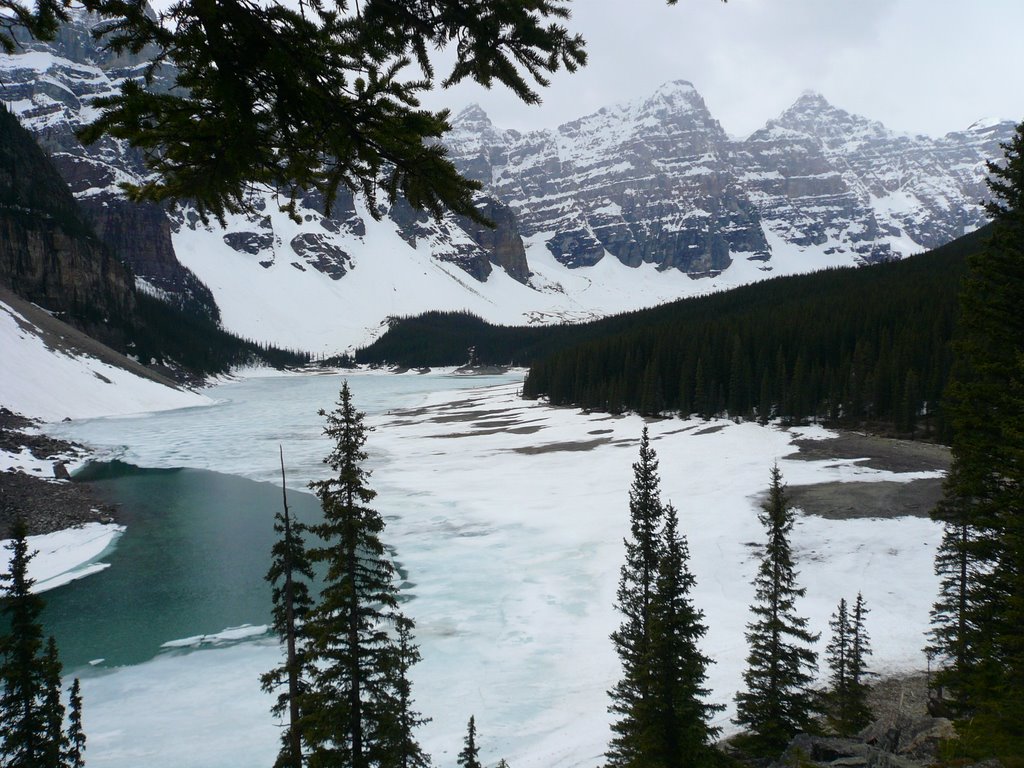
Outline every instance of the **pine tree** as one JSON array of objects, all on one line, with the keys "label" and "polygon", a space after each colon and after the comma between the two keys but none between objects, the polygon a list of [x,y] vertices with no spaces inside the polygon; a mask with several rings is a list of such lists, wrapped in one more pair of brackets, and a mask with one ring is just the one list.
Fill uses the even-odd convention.
[{"label": "pine tree", "polygon": [[28,566],[34,554],[28,550],[26,525],[19,518],[12,527],[12,538],[6,548],[11,552],[8,572],[3,575],[4,595],[1,611],[9,628],[8,633],[0,638],[0,764],[10,768],[37,768],[45,764],[48,730],[43,704],[46,689],[47,673],[43,658],[43,631],[39,619],[43,604],[42,599],[31,592],[34,581],[28,576]]},{"label": "pine tree", "polygon": [[678,530],[678,515],[670,503],[665,509],[665,522],[656,585],[650,608],[650,648],[647,663],[650,668],[649,701],[642,706],[646,721],[642,741],[641,764],[652,767],[673,768],[680,765],[694,768],[715,763],[716,754],[710,744],[721,729],[710,725],[711,718],[725,707],[704,701],[710,692],[706,685],[707,669],[712,661],[701,653],[698,644],[706,633],[702,611],[695,608],[690,597],[696,581],[688,568],[689,554],[686,538]]},{"label": "pine tree", "polygon": [[471,716],[468,722],[466,735],[464,739],[464,745],[457,758],[457,764],[463,768],[483,768],[479,758],[479,747],[476,742],[476,734],[475,717]]},{"label": "pine tree", "polygon": [[616,607],[623,616],[622,625],[610,636],[622,665],[623,675],[609,694],[612,700],[608,711],[617,717],[612,726],[614,735],[607,754],[609,766],[634,766],[641,758],[645,711],[651,683],[647,661],[650,655],[650,611],[655,590],[661,544],[659,538],[664,513],[660,498],[657,456],[650,445],[648,430],[644,427],[641,437],[639,459],[633,466],[634,477],[629,496],[631,536],[625,540],[626,559],[621,569]]},{"label": "pine tree", "polygon": [[943,585],[933,613],[932,643],[944,666],[937,681],[953,693],[955,706],[965,717],[960,727],[973,734],[962,743],[988,744],[988,755],[1024,753],[1024,636],[1024,464],[1024,324],[1024,144],[1024,122],[1005,146],[1005,163],[989,165],[992,200],[987,207],[994,220],[992,236],[986,247],[971,257],[961,299],[954,375],[947,394],[947,413],[951,420],[953,461],[935,517],[945,525],[944,539],[935,563]]},{"label": "pine tree", "polygon": [[272,586],[273,614],[273,626],[286,648],[285,663],[261,676],[261,687],[270,694],[285,686],[272,707],[273,714],[278,717],[288,714],[287,725],[281,738],[282,744],[274,768],[303,768],[303,747],[300,702],[311,676],[310,660],[303,628],[313,604],[309,589],[314,576],[303,538],[305,526],[291,516],[287,501],[283,452],[281,448],[281,462],[283,509],[275,515],[274,529],[279,537],[272,549],[272,562],[266,577]]},{"label": "pine tree", "polygon": [[75,678],[70,689],[69,696],[68,728],[66,739],[65,765],[69,768],[84,768],[85,764],[84,757],[86,746],[86,738],[82,724],[82,701],[79,678]]},{"label": "pine tree", "polygon": [[797,586],[795,569],[788,538],[794,523],[792,510],[788,508],[780,470],[777,465],[772,468],[768,499],[763,504],[759,518],[767,530],[768,540],[754,584],[756,603],[750,607],[755,619],[748,624],[746,636],[750,649],[743,678],[747,689],[737,694],[737,715],[734,721],[748,729],[747,742],[751,753],[772,757],[779,755],[796,733],[809,730],[812,725],[813,699],[810,687],[816,667],[816,654],[811,646],[819,637],[807,630],[808,620],[795,614],[795,602],[806,590]]},{"label": "pine tree", "polygon": [[304,738],[308,746],[310,768],[364,768],[394,765],[394,739],[389,737],[388,726],[402,717],[394,710],[396,699],[394,670],[400,665],[401,652],[390,630],[400,621],[393,564],[380,538],[385,523],[369,504],[376,494],[368,485],[369,472],[364,468],[366,432],[362,414],[355,409],[347,382],[343,384],[335,411],[319,413],[328,421],[323,433],[335,443],[325,461],[335,473],[331,478],[311,483],[323,506],[324,522],[310,528],[324,544],[310,551],[311,560],[326,564],[325,584],[318,604],[312,609],[304,629],[310,644],[313,678],[309,691],[300,697]]}]

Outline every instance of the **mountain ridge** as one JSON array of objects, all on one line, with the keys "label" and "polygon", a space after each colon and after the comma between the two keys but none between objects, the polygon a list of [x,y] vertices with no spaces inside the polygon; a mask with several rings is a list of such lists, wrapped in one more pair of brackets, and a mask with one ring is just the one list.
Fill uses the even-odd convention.
[{"label": "mountain ridge", "polygon": [[[902,257],[948,240],[983,223],[984,161],[999,156],[998,142],[1012,131],[1012,122],[988,123],[938,139],[899,136],[870,121],[835,109],[819,96],[804,97],[803,114],[818,100],[823,140],[790,110],[788,128],[777,118],[744,140],[728,137],[690,81],[675,79],[625,105],[613,105],[550,130],[523,132],[498,128],[478,105],[465,108],[455,118],[446,143],[461,172],[486,186],[478,202],[499,228],[489,231],[451,214],[435,220],[400,203],[373,211],[344,191],[328,217],[313,193],[299,199],[297,223],[279,210],[281,203],[270,191],[254,191],[254,214],[228,217],[224,229],[205,225],[185,201],[176,211],[128,203],[116,183],[141,180],[146,172],[138,152],[110,138],[89,147],[79,145],[73,131],[93,118],[90,97],[111,92],[146,65],[143,57],[113,59],[95,46],[87,13],[77,13],[52,45],[27,41],[24,53],[0,57],[0,95],[49,152],[105,244],[133,269],[140,289],[221,320],[227,330],[257,340],[330,354],[364,345],[383,332],[389,317],[434,309],[471,311],[497,323],[532,324],[590,318],[735,286],[765,277]],[[157,88],[171,87],[173,71],[158,72]],[[859,133],[842,138],[840,128],[849,124]]]}]

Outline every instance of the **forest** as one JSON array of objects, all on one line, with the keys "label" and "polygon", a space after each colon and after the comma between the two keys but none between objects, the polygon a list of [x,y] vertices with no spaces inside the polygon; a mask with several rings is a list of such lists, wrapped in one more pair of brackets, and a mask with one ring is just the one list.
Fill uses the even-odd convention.
[{"label": "forest", "polygon": [[932,251],[901,261],[769,280],[722,293],[683,300],[590,323],[543,328],[497,327],[463,313],[434,313],[396,320],[381,339],[356,354],[358,363],[413,365],[461,364],[471,357],[477,363],[529,365],[524,396],[547,398],[550,403],[614,412],[635,411],[645,415],[671,413],[793,420],[815,418],[834,424],[870,427],[883,433],[937,437],[947,434],[940,402],[953,364],[950,348],[957,311],[957,299],[969,254],[978,250],[988,235],[987,227]]}]

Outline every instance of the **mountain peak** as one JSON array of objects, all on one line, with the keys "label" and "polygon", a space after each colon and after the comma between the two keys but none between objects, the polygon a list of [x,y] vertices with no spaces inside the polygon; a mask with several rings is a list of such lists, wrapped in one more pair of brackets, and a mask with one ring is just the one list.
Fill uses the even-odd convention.
[{"label": "mountain peak", "polygon": [[479,104],[472,103],[457,113],[452,124],[467,125],[493,125],[493,124],[486,112]]},{"label": "mountain peak", "polygon": [[691,82],[684,80],[672,80],[664,83],[655,90],[651,96],[644,100],[645,104],[660,103],[676,109],[681,107],[688,109],[695,107],[704,108],[703,99]]}]

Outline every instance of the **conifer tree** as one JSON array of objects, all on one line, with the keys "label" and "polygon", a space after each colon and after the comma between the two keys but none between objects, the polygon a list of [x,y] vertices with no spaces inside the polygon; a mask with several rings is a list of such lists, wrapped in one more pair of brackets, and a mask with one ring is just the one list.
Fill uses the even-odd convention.
[{"label": "conifer tree", "polygon": [[82,723],[82,701],[79,678],[75,678],[70,689],[69,696],[68,726],[65,759],[66,768],[85,768],[84,754],[86,747],[86,738]]},{"label": "conifer tree", "polygon": [[852,612],[848,607],[845,598],[841,600],[830,622],[832,638],[826,649],[827,658],[830,671],[830,688],[826,697],[826,717],[833,730],[841,736],[852,736],[871,722],[871,714],[867,701],[868,687],[865,657],[871,653],[869,641],[864,622],[867,609],[859,592]]},{"label": "conifer tree", "polygon": [[304,632],[304,625],[313,606],[309,588],[314,576],[303,538],[305,526],[291,516],[287,501],[283,449],[280,449],[283,507],[275,516],[274,529],[279,537],[272,548],[272,562],[266,577],[272,586],[273,614],[273,626],[286,648],[285,663],[261,676],[261,685],[264,691],[272,693],[284,687],[272,708],[274,715],[280,717],[287,713],[287,724],[281,738],[282,744],[274,768],[303,768],[303,746],[300,701],[311,675],[309,652]]},{"label": "conifer tree", "polygon": [[955,704],[965,717],[962,726],[975,732],[970,741],[989,744],[993,754],[1024,754],[1024,637],[1024,474],[1024,350],[1024,180],[1024,122],[1005,146],[1005,162],[989,165],[992,200],[987,207],[994,220],[992,236],[986,247],[968,259],[968,275],[961,295],[955,371],[948,393],[947,413],[951,416],[953,461],[935,517],[945,525],[943,543],[935,562],[943,585],[933,613],[932,647],[945,663],[937,681],[952,691]]},{"label": "conifer tree", "polygon": [[707,668],[712,661],[701,653],[698,644],[706,633],[702,612],[694,607],[691,596],[696,580],[688,568],[689,554],[686,538],[678,531],[678,515],[671,504],[665,506],[665,523],[655,592],[651,604],[649,665],[650,669],[649,701],[643,707],[646,722],[642,742],[641,765],[665,768],[684,766],[691,768],[714,764],[716,756],[711,743],[721,730],[709,724],[713,715],[725,707],[704,701],[710,692],[706,685]]},{"label": "conifer tree", "polygon": [[312,561],[326,564],[325,584],[319,602],[311,612],[305,626],[314,672],[310,690],[301,696],[303,736],[308,748],[310,768],[391,766],[395,757],[394,739],[389,737],[388,726],[401,718],[396,709],[395,671],[401,653],[390,629],[400,620],[393,564],[380,538],[385,523],[369,504],[376,494],[368,485],[369,472],[364,468],[366,432],[362,413],[356,410],[347,382],[343,384],[335,411],[319,413],[328,421],[324,432],[335,444],[325,461],[335,473],[330,478],[311,483],[323,506],[324,522],[310,528],[324,544],[309,551]]},{"label": "conifer tree", "polygon": [[476,742],[476,734],[475,717],[471,715],[467,725],[467,731],[464,741],[464,745],[457,758],[457,764],[463,768],[483,768],[479,758],[479,747]]},{"label": "conifer tree", "polygon": [[385,711],[393,716],[382,726],[382,738],[390,754],[384,764],[398,768],[427,768],[430,764],[430,758],[422,749],[413,736],[416,729],[430,720],[414,710],[409,672],[412,666],[422,658],[412,638],[414,623],[410,618],[401,615],[395,621],[397,652],[392,656],[393,667],[390,671],[392,682],[393,700]]},{"label": "conifer tree", "polygon": [[65,708],[62,701],[61,676],[62,666],[60,662],[55,639],[49,636],[42,660],[43,694],[41,703],[45,735],[39,768],[64,768],[64,760],[69,743],[64,731]]},{"label": "conifer tree", "polygon": [[772,467],[769,494],[759,517],[768,534],[768,539],[755,581],[755,603],[750,607],[755,619],[747,625],[746,636],[750,649],[743,678],[747,690],[737,693],[737,715],[734,722],[747,728],[749,749],[754,754],[771,757],[779,755],[796,733],[809,730],[812,724],[813,700],[810,688],[816,666],[816,655],[811,645],[819,638],[807,630],[808,620],[795,613],[796,600],[804,595],[805,589],[797,586],[796,573],[789,542],[794,520],[792,510],[788,507],[779,467]]},{"label": "conifer tree", "polygon": [[842,598],[829,623],[833,635],[826,649],[826,657],[830,672],[830,688],[827,694],[826,716],[831,727],[842,736],[849,735],[843,711],[848,700],[850,685],[851,628],[846,599]]},{"label": "conifer tree", "polygon": [[851,707],[851,719],[858,731],[870,722],[872,714],[868,705],[868,679],[875,674],[868,671],[866,657],[872,655],[869,635],[865,624],[866,614],[870,612],[864,601],[862,593],[858,592],[851,618],[852,641],[850,661]]},{"label": "conifer tree", "polygon": [[651,445],[646,425],[642,432],[638,462],[633,464],[634,477],[629,495],[630,523],[630,537],[625,540],[626,557],[620,573],[616,607],[623,616],[622,624],[611,637],[622,666],[622,676],[609,694],[612,700],[608,711],[617,717],[612,726],[614,734],[607,755],[609,766],[633,766],[641,759],[646,704],[650,693],[650,612],[656,585],[661,544],[659,538],[664,514],[660,497],[657,457]]},{"label": "conifer tree", "polygon": [[47,749],[48,725],[43,705],[46,689],[47,675],[43,654],[43,631],[39,619],[43,604],[42,599],[31,591],[34,582],[28,574],[28,566],[34,554],[28,550],[27,533],[24,521],[18,518],[12,527],[12,538],[7,548],[11,553],[8,572],[3,575],[4,596],[1,611],[9,632],[0,638],[0,749],[0,764],[12,768],[37,768],[43,766]]}]

